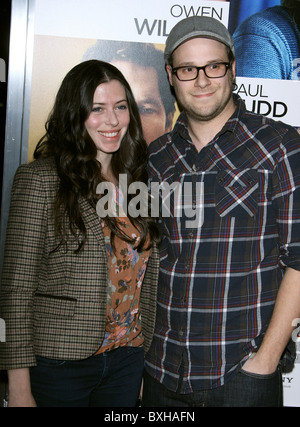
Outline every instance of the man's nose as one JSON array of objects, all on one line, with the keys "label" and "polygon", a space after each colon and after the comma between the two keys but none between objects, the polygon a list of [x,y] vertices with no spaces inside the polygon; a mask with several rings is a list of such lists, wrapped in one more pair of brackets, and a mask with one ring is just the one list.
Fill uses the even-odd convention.
[{"label": "man's nose", "polygon": [[203,69],[199,70],[197,78],[195,80],[195,85],[203,87],[210,83],[210,80],[206,75]]}]

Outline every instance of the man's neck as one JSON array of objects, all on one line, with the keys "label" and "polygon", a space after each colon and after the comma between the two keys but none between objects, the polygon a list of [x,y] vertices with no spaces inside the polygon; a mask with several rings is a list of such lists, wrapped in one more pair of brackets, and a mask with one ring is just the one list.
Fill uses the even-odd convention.
[{"label": "man's neck", "polygon": [[228,120],[232,115],[236,107],[235,104],[232,104],[232,108],[228,109],[225,114],[221,114],[218,116],[210,120],[199,120],[188,115],[188,126],[189,134],[198,152],[203,148],[211,141],[213,140],[216,135],[220,132]]},{"label": "man's neck", "polygon": [[202,148],[204,148],[215,136],[221,129],[217,130],[210,124],[212,123],[198,122],[194,122],[190,120],[189,119],[188,131],[189,129],[189,134],[198,152],[200,152]]}]

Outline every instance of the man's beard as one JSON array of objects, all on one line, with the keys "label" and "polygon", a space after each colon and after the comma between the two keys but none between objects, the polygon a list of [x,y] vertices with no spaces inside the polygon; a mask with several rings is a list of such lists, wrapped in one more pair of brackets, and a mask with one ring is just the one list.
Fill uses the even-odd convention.
[{"label": "man's beard", "polygon": [[206,111],[205,107],[200,109],[192,108],[188,106],[185,110],[188,116],[192,119],[198,121],[208,122],[219,116],[224,110],[232,98],[232,93],[227,94],[227,98],[214,108],[207,108],[207,113],[204,112]]}]

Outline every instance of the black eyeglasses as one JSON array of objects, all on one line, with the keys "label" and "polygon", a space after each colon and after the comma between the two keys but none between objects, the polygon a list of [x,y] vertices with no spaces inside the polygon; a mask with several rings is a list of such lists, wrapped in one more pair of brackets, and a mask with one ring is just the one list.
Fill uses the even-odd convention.
[{"label": "black eyeglasses", "polygon": [[200,67],[196,66],[184,66],[172,68],[172,73],[176,75],[177,78],[181,81],[186,81],[195,80],[198,76],[200,70],[203,70],[207,78],[220,78],[225,76],[227,72],[231,65],[231,62],[219,62],[217,63],[213,63],[205,65]]}]

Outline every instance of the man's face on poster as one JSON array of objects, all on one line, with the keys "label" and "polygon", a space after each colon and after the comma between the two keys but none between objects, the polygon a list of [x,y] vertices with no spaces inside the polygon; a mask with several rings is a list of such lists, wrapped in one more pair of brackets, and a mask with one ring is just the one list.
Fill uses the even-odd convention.
[{"label": "man's face on poster", "polygon": [[165,133],[171,130],[172,122],[172,117],[167,117],[159,89],[157,72],[154,67],[149,67],[143,66],[127,61],[112,61],[112,64],[116,66],[124,75],[131,87],[138,106],[141,118],[144,136],[147,143],[148,144]]}]

